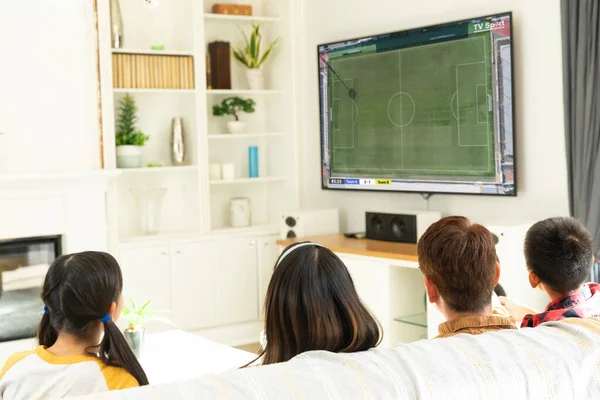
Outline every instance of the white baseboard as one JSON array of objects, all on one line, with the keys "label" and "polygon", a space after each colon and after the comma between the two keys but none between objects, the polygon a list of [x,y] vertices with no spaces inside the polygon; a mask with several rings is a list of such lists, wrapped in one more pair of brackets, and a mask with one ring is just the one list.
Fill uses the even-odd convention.
[{"label": "white baseboard", "polygon": [[264,328],[264,323],[260,321],[224,326],[196,331],[190,332],[192,333],[213,341],[230,346],[237,346],[259,342],[260,337],[260,333]]}]

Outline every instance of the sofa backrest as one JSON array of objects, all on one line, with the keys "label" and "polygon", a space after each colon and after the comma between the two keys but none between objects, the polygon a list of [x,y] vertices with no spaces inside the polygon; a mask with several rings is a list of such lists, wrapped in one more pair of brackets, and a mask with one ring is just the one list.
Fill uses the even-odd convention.
[{"label": "sofa backrest", "polygon": [[475,336],[464,335],[400,345],[392,349],[379,349],[353,354],[336,354],[324,352],[310,352],[299,356],[286,363],[240,370],[217,375],[208,375],[194,380],[90,396],[87,399],[249,399],[329,399],[333,400],[376,399],[575,399],[600,399],[600,319],[571,319],[560,322],[551,322],[537,328],[496,332]]}]

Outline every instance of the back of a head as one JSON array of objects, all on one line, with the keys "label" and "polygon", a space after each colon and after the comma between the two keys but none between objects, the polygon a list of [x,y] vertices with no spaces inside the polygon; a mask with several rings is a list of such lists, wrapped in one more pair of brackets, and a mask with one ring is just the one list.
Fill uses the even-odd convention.
[{"label": "back of a head", "polygon": [[376,346],[380,342],[381,333],[378,323],[361,301],[356,291],[351,277],[345,265],[335,254],[326,248],[310,243],[294,244],[284,251],[277,263],[267,291],[265,302],[265,324],[266,344],[262,364],[269,364],[286,361],[303,352],[313,350],[324,350],[334,352],[349,352],[364,351]]},{"label": "back of a head", "polygon": [[492,293],[495,285],[497,260],[493,236],[490,231],[481,225],[471,223],[466,217],[458,216],[451,216],[443,218],[430,226],[420,239],[417,248],[419,265],[423,274],[436,285],[440,295],[448,306],[457,312],[479,312],[491,303]]},{"label": "back of a head", "polygon": [[54,261],[47,272],[42,291],[42,296],[46,309],[38,330],[38,340],[41,346],[52,347],[61,332],[67,333],[87,342],[92,339],[100,323],[104,323],[104,336],[99,346],[92,346],[89,350],[90,354],[98,354],[105,364],[124,368],[142,385],[148,383],[145,373],[115,323],[106,316],[113,303],[118,303],[123,285],[123,279],[119,264],[109,253],[89,251],[61,256]]},{"label": "back of a head", "polygon": [[556,292],[566,294],[580,287],[586,280],[589,275],[592,266],[593,248],[591,236],[583,224],[574,218],[566,217],[555,217],[538,222],[531,227],[527,233],[524,246],[524,253],[528,269],[536,274],[543,283]]},{"label": "back of a head", "polygon": [[54,329],[84,336],[90,323],[104,317],[112,302],[117,301],[122,289],[122,275],[118,264],[114,258],[107,253],[97,252],[82,252],[62,256],[56,259],[50,267],[45,279],[42,294],[51,321],[51,325]]}]

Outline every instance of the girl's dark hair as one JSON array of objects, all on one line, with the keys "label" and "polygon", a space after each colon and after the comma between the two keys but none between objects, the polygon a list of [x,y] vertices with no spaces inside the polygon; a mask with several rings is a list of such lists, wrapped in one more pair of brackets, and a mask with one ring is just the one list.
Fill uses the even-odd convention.
[{"label": "girl's dark hair", "polygon": [[[351,277],[344,263],[329,249],[305,242],[288,246],[278,260],[266,294],[265,307],[265,324],[266,346],[257,359],[262,358],[262,365],[284,362],[303,352],[314,350],[323,350],[333,352],[354,352],[365,351],[378,345],[383,337],[380,325],[360,299],[357,293]],[[293,246],[297,247],[286,254]]]},{"label": "girl's dark hair", "polygon": [[39,345],[50,347],[55,343],[61,331],[74,335],[82,339],[87,339],[93,336],[98,323],[104,323],[104,336],[99,345],[90,347],[88,353],[94,356],[98,355],[104,364],[125,369],[142,385],[148,385],[148,380],[145,373],[121,332],[113,321],[102,322],[98,321],[107,314],[113,302],[118,302],[122,291],[123,281],[121,270],[115,258],[107,253],[89,251],[62,256],[56,259],[50,267],[46,276],[42,292],[42,299],[48,310],[42,318],[38,332]]}]

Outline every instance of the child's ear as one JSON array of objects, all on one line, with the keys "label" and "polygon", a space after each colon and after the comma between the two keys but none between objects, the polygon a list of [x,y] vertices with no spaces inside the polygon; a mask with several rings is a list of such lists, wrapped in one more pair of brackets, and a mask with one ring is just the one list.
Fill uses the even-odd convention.
[{"label": "child's ear", "polygon": [[531,271],[529,273],[529,280],[531,287],[535,289],[536,288],[540,285],[541,281],[535,272]]},{"label": "child's ear", "polygon": [[499,263],[497,261],[496,266],[496,272],[494,284],[494,287],[497,286],[498,283],[500,278],[501,272],[501,268]]},{"label": "child's ear", "polygon": [[426,290],[427,295],[430,303],[436,303],[439,299],[439,294],[438,290],[436,286],[427,276],[423,276],[423,279]]},{"label": "child's ear", "polygon": [[[112,302],[110,307],[109,310],[109,314],[111,318],[112,321],[115,321],[115,315],[117,308],[117,304],[116,302]],[[118,319],[118,316],[117,317]]]}]

